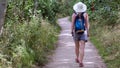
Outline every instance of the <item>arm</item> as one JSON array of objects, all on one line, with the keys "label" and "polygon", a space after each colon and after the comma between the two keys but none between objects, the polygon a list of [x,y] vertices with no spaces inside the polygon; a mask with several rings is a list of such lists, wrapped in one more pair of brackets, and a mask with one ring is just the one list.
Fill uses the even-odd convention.
[{"label": "arm", "polygon": [[71,29],[71,33],[73,33],[74,29],[74,24],[76,15],[73,13],[72,16],[72,20]]},{"label": "arm", "polygon": [[89,30],[90,26],[89,21],[89,17],[87,13],[84,14],[85,22],[85,26],[87,31],[88,37],[89,35]]}]

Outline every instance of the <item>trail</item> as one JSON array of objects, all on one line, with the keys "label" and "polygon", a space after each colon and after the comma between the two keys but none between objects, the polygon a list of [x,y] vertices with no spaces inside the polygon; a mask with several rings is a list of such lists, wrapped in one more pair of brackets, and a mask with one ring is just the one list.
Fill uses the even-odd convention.
[{"label": "trail", "polygon": [[[58,46],[55,51],[55,52],[52,57],[52,60],[42,68],[80,68],[78,63],[75,62],[75,57],[74,48],[75,50],[74,43],[72,37],[70,33],[70,28],[71,24],[69,20],[69,17],[65,17],[67,18],[62,18],[58,20],[58,24],[61,26],[62,30],[59,36],[59,40],[57,46]],[[106,67],[98,53],[96,48],[95,48],[91,42],[87,42],[86,44],[85,51],[84,63],[84,67],[81,68],[106,68]]]}]

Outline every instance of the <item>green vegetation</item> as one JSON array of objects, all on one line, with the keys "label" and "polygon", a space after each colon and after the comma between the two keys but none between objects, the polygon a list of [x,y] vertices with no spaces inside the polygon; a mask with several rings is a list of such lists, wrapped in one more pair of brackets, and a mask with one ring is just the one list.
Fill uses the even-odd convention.
[{"label": "green vegetation", "polygon": [[114,0],[109,1],[105,0],[107,1],[100,1],[102,2],[94,1],[95,6],[95,10],[94,12],[90,12],[89,16],[90,14],[91,26],[91,40],[96,46],[99,50],[99,52],[104,60],[108,68],[119,68],[120,66],[120,45],[119,47],[120,43],[120,21],[119,6],[120,6],[119,4],[120,2],[118,1],[112,1]]},{"label": "green vegetation", "polygon": [[[51,54],[51,51],[55,49],[54,43],[57,41],[57,33],[58,35],[60,29],[56,23],[56,19],[59,17],[64,16],[71,16],[73,12],[72,6],[77,2],[82,1],[88,6],[88,11],[87,11],[90,17],[91,30],[90,36],[91,34],[91,40],[96,46],[99,50],[99,52],[102,57],[107,65],[108,68],[119,68],[120,66],[120,40],[120,14],[119,10],[120,5],[120,1],[118,0],[115,1],[111,0],[104,0],[106,1],[100,0],[9,0],[8,3],[6,15],[5,20],[3,33],[0,37],[0,68],[30,68],[33,64],[37,64],[41,66],[43,66],[47,61],[47,56]],[[94,11],[91,11],[92,4],[94,7]]]},{"label": "green vegetation", "polygon": [[56,23],[56,13],[58,13],[58,5],[60,5],[56,3],[59,3],[55,0],[33,0],[16,0],[9,0],[8,3],[4,26],[4,29],[2,34],[0,37],[0,68],[31,68],[32,65],[36,64],[40,66],[43,66],[48,60],[47,61],[47,56],[51,54],[52,50],[56,49],[55,48],[54,44],[56,43],[57,39],[57,34],[58,34],[60,29]]},{"label": "green vegetation", "polygon": [[[39,63],[40,65],[44,65],[42,64],[46,63],[46,58],[48,57],[45,57],[49,54],[50,50],[53,50],[54,48],[53,44],[55,43],[57,39],[55,35],[56,35],[56,32],[59,32],[54,28],[52,27],[55,27],[51,25],[45,21],[41,22],[40,24],[39,19],[40,18],[34,18],[28,23],[30,24],[23,22],[26,24],[20,24],[22,23],[17,24],[12,22],[8,22],[13,24],[6,24],[7,27],[5,29],[3,35],[2,35],[0,40],[1,40],[0,46],[1,45],[2,45],[1,48],[2,54],[4,54],[4,55],[0,57],[2,57],[1,62],[1,67],[5,67],[5,68],[9,67],[10,64],[11,67],[20,68],[24,68],[29,67],[35,62]],[[8,62],[9,60],[9,63]]]}]

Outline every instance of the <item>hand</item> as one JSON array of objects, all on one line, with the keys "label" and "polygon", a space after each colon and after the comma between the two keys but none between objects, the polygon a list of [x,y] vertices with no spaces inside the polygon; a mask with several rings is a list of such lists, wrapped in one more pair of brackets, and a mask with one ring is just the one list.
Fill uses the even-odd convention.
[{"label": "hand", "polygon": [[90,35],[88,30],[87,33],[88,38]]},{"label": "hand", "polygon": [[71,33],[73,37],[73,30]]},{"label": "hand", "polygon": [[90,35],[88,32],[87,34],[88,38]]}]

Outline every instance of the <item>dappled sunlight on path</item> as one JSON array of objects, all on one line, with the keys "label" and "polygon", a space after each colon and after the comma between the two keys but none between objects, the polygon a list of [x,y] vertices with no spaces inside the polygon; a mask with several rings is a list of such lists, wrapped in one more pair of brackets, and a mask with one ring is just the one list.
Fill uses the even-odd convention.
[{"label": "dappled sunlight on path", "polygon": [[[61,34],[59,35],[59,39],[58,43],[57,47],[58,46],[56,50],[55,51],[55,52],[52,57],[52,61],[51,59],[50,62],[44,67],[42,68],[80,68],[78,64],[78,63],[75,62],[75,55],[74,51],[75,47],[74,46],[74,42],[70,33],[70,28],[71,30],[70,26],[71,26],[69,19],[68,21],[68,17],[64,18],[58,20],[59,24],[62,28]],[[92,44],[91,42],[87,42],[86,45],[85,52],[84,63],[84,67],[81,68],[106,68],[104,63],[103,62],[101,58],[98,54],[96,49]]]}]

